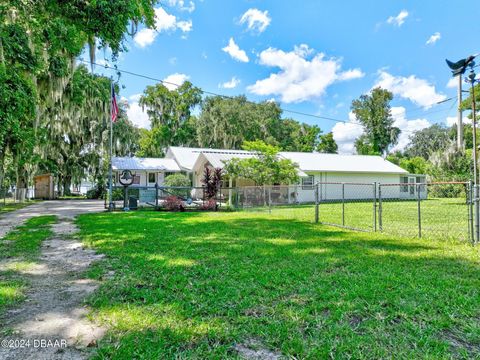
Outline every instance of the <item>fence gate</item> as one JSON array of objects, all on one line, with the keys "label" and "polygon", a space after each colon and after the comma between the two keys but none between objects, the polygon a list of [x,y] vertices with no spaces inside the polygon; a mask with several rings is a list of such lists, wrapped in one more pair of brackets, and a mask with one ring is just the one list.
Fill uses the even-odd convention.
[{"label": "fence gate", "polygon": [[393,184],[367,183],[317,183],[315,191],[315,221],[327,224],[364,231],[376,231],[397,236],[416,237],[430,239],[460,240],[474,243],[479,241],[480,219],[480,212],[479,189],[475,189],[470,182],[451,182],[417,183],[413,177],[405,183]]}]

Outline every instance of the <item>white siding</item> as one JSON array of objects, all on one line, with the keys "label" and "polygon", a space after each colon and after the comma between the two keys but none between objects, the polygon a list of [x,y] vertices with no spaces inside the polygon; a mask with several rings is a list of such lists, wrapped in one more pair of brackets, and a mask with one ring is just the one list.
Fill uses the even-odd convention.
[{"label": "white siding", "polygon": [[[144,187],[148,186],[151,187],[155,185],[155,183],[148,183],[148,175],[146,175],[152,171],[134,171],[132,173],[135,175],[140,176],[140,180],[139,184],[132,184],[131,187]],[[156,180],[159,186],[163,185],[164,183],[165,173],[163,172],[155,172],[153,171],[156,175]],[[124,186],[118,181],[118,177],[117,172],[113,172],[114,177],[115,179],[115,183],[114,181],[115,186]]]},{"label": "white siding", "polygon": [[[314,175],[314,183],[321,183],[319,190],[319,196],[321,200],[335,200],[342,199],[342,191],[344,190],[346,199],[372,199],[374,194],[373,185],[374,182],[385,184],[398,184],[400,181],[400,175],[396,174],[377,174],[373,173],[367,174],[343,173],[308,172],[309,175]],[[315,201],[314,189],[302,189],[301,182],[298,186],[298,202],[311,202]],[[397,186],[389,188],[385,187],[382,189],[388,189],[383,197],[396,198],[400,198],[400,187]],[[341,183],[357,183],[358,185],[347,184],[343,187]]]}]

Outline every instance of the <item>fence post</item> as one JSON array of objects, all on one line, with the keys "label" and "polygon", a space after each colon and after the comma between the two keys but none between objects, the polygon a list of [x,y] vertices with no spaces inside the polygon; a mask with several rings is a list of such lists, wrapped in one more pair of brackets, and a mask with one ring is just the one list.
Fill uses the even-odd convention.
[{"label": "fence post", "polygon": [[315,191],[315,223],[318,223],[319,221],[319,186],[318,182],[315,186],[314,193]]},{"label": "fence post", "polygon": [[378,183],[378,194],[379,202],[378,213],[378,217],[379,229],[381,233],[383,230],[383,215],[382,202],[382,198],[381,183]]},{"label": "fence post", "polygon": [[271,213],[271,206],[272,208],[271,199],[271,192],[272,188],[270,185],[268,188],[268,199],[269,209],[269,213]]},{"label": "fence post", "polygon": [[342,226],[345,226],[345,183],[342,183]]},{"label": "fence post", "polygon": [[420,239],[422,237],[421,224],[421,207],[420,203],[421,203],[420,189],[420,185],[418,184],[416,184],[417,196],[417,204],[418,222],[418,234]]},{"label": "fence post", "polygon": [[373,228],[375,233],[377,230],[377,221],[376,217],[377,197],[376,191],[377,183],[375,182],[373,182]]},{"label": "fence post", "polygon": [[473,215],[473,184],[471,180],[468,183],[467,201],[468,207],[468,229],[469,241],[471,241],[473,245],[475,242],[474,236]]},{"label": "fence post", "polygon": [[478,189],[478,184],[473,185],[474,190],[475,188],[474,195],[475,199],[473,200],[475,204],[475,211],[474,209],[475,217],[475,231],[474,244],[478,243],[480,239],[480,230],[479,225],[480,227],[479,220],[480,215],[479,210],[479,206]]}]

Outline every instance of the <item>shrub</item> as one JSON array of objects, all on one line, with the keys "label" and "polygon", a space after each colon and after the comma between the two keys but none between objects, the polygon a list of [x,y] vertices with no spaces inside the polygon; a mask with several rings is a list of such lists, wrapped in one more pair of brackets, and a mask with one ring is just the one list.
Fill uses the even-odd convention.
[{"label": "shrub", "polygon": [[178,174],[172,174],[166,177],[164,182],[165,186],[172,187],[190,187],[191,185],[190,179],[185,175],[180,173],[176,173]]},{"label": "shrub", "polygon": [[184,211],[185,207],[183,201],[176,196],[171,195],[173,196],[168,196],[164,201],[164,208],[169,211]]},{"label": "shrub", "polygon": [[87,191],[86,194],[87,199],[102,199],[105,194],[105,193],[103,188],[96,187]]},{"label": "shrub", "polygon": [[204,201],[201,207],[202,210],[212,210],[216,211],[218,208],[218,207],[217,203],[215,199],[211,199]]}]

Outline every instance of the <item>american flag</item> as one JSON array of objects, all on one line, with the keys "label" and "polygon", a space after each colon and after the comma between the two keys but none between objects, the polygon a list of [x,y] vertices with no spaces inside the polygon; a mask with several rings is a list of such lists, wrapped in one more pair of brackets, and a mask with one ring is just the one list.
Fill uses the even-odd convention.
[{"label": "american flag", "polygon": [[118,107],[116,100],[114,87],[112,83],[111,88],[111,121],[115,123],[118,117],[119,110]]}]

